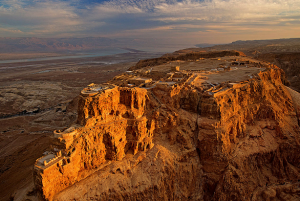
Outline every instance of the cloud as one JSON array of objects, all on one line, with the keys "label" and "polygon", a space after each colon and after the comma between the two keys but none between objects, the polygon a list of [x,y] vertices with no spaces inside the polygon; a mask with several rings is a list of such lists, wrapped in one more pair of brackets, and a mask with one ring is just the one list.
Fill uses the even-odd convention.
[{"label": "cloud", "polygon": [[36,34],[42,36],[42,35],[55,34],[65,32],[75,32],[81,29],[84,24],[84,20],[76,13],[76,9],[65,2],[57,1],[36,1],[32,4],[25,4],[24,1],[14,0],[0,7],[0,23],[1,27],[8,28],[13,28],[21,30],[23,34],[32,35]]},{"label": "cloud", "polygon": [[0,32],[10,34],[22,34],[25,33],[20,30],[9,28],[0,28]]},{"label": "cloud", "polygon": [[58,37],[62,35],[67,36],[100,36],[123,37],[121,36],[140,38],[154,37],[171,38],[189,36],[194,39],[209,38],[209,34],[214,33],[214,37],[225,33],[230,34],[235,37],[239,35],[243,39],[243,35],[249,37],[250,32],[257,35],[260,33],[266,34],[272,30],[281,28],[286,30],[278,34],[281,38],[281,33],[288,34],[290,36],[297,36],[291,32],[297,30],[294,26],[299,26],[300,16],[300,1],[298,0],[224,0],[111,0],[100,3],[81,0],[35,0],[31,1],[25,0],[3,0],[0,4],[0,27],[8,31],[1,31],[0,36],[9,35],[9,30],[18,30],[14,34],[20,36]]},{"label": "cloud", "polygon": [[159,20],[167,21],[200,20],[210,22],[226,22],[253,21],[257,22],[262,21],[276,20],[282,17],[291,17],[296,16],[299,20],[300,12],[299,13],[300,6],[300,2],[298,1],[264,0],[246,0],[242,1],[232,0],[223,0],[199,1],[195,1],[187,0],[172,5],[162,4],[156,6],[155,9]]}]

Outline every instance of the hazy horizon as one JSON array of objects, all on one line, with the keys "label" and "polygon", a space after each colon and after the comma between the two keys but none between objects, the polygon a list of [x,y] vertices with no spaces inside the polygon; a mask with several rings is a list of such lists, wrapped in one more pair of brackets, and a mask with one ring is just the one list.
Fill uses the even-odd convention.
[{"label": "hazy horizon", "polygon": [[104,0],[53,0],[45,1],[37,0],[33,1],[23,0],[2,0],[0,4],[0,37],[24,37],[57,38],[107,37],[113,39],[124,40],[124,39],[143,44],[166,44],[189,45],[204,43],[218,44],[241,40],[256,40],[286,38],[297,38],[300,34],[300,1],[296,0],[287,1],[279,0],[258,0],[254,1],[218,0]]}]

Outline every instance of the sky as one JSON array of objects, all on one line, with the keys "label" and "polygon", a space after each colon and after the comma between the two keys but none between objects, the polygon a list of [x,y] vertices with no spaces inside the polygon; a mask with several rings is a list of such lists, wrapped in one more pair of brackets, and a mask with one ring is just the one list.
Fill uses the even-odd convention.
[{"label": "sky", "polygon": [[115,39],[147,40],[156,43],[196,44],[201,43],[227,43],[238,40],[276,39],[281,38],[300,38],[300,0],[29,0],[0,0],[0,37],[37,37],[50,38],[73,37],[107,37]]}]

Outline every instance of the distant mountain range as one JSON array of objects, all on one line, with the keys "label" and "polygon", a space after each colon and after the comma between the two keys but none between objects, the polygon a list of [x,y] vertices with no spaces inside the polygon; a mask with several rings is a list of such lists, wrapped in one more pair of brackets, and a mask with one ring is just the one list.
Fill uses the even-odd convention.
[{"label": "distant mountain range", "polygon": [[202,50],[210,51],[231,50],[236,50],[241,51],[248,55],[248,56],[255,55],[263,53],[278,52],[300,52],[300,38],[291,38],[287,39],[283,39],[263,40],[248,40],[244,41],[240,40],[227,44],[211,46],[212,47],[201,47]]},{"label": "distant mountain range", "polygon": [[[122,38],[117,40],[104,37],[96,37],[74,38],[47,38],[25,37],[16,38],[4,37],[0,38],[0,53],[29,52],[58,52],[81,51],[85,52],[99,50],[107,48],[132,48],[137,49],[141,47],[148,46],[158,47],[165,46],[162,44],[151,44],[146,41],[138,41],[131,39],[126,39]],[[276,52],[296,52],[300,51],[300,38],[294,38],[290,39],[259,40],[236,41],[228,44],[208,44],[206,43],[194,45],[203,51],[237,50],[242,51],[248,55],[256,55],[257,53]]]},{"label": "distant mountain range", "polygon": [[204,43],[200,43],[202,44],[197,44],[194,46],[201,48],[211,47],[214,46],[219,45],[223,45],[221,44],[216,44]]},{"label": "distant mountain range", "polygon": [[0,52],[10,53],[11,52],[38,52],[43,51],[41,52],[74,51],[86,51],[107,48],[117,47],[121,46],[120,42],[116,40],[103,37],[97,37],[75,38],[46,38],[24,37],[16,38],[2,37],[0,40]]}]

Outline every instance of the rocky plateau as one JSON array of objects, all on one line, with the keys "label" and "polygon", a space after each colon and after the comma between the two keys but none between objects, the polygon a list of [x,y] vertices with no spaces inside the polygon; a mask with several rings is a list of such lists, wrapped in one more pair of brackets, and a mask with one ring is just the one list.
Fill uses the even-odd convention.
[{"label": "rocky plateau", "polygon": [[33,175],[36,194],[27,193],[23,200],[195,200],[213,200],[217,201],[242,200],[256,201],[271,200],[300,200],[300,154],[300,94],[287,86],[288,81],[283,70],[268,62],[247,57],[240,51],[219,51],[217,52],[195,52],[169,56],[154,59],[142,60],[125,72],[104,83],[98,84],[92,83],[82,90],[78,98],[77,120],[68,128],[54,131],[49,141],[50,147],[35,161]]}]

